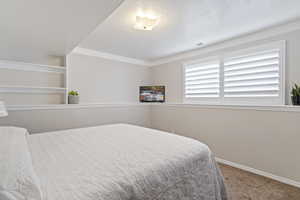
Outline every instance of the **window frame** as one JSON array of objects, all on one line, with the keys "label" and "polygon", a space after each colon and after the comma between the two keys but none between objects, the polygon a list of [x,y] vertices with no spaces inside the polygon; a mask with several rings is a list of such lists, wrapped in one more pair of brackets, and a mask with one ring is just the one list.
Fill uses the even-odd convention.
[{"label": "window frame", "polygon": [[[286,81],[285,73],[286,69],[286,42],[287,41],[283,40],[267,43],[260,45],[253,46],[249,48],[245,48],[224,53],[216,56],[212,56],[208,58],[202,59],[198,59],[182,63],[182,74],[183,78],[182,93],[182,101],[185,103],[190,104],[227,105],[251,105],[255,106],[268,105],[274,106],[275,105],[285,105],[286,95],[286,87],[285,89]],[[224,97],[224,62],[231,58],[242,57],[252,55],[264,51],[272,50],[273,49],[279,49],[280,53],[279,54],[279,96],[274,98],[275,97]],[[220,66],[219,71],[219,92],[220,96],[213,98],[204,97],[192,98],[187,98],[185,94],[185,71],[186,67],[192,64],[203,63],[209,63],[210,62],[219,62]]]}]

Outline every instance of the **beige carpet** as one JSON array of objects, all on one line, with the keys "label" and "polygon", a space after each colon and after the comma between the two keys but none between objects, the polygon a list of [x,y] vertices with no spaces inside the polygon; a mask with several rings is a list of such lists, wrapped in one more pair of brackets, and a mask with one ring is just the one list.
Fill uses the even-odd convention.
[{"label": "beige carpet", "polygon": [[226,187],[229,194],[230,200],[300,200],[300,189],[295,187],[290,186],[267,178],[257,175],[222,164],[220,164],[220,168],[224,176],[225,180]]}]

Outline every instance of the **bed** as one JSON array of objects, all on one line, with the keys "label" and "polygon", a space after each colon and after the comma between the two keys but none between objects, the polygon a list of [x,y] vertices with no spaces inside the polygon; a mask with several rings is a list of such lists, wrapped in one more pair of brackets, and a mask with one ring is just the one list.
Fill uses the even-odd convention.
[{"label": "bed", "polygon": [[0,200],[6,200],[114,200],[226,200],[227,196],[222,176],[211,151],[206,145],[192,139],[165,132],[126,124],[116,124],[95,127],[83,128],[29,135],[25,129],[9,127],[0,127]]}]

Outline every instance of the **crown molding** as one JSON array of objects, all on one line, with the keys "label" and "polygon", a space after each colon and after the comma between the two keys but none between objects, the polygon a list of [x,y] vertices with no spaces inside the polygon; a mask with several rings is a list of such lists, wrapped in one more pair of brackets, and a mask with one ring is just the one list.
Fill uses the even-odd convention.
[{"label": "crown molding", "polygon": [[117,55],[104,52],[94,50],[85,48],[77,47],[72,51],[72,53],[84,55],[96,57],[112,60],[126,63],[145,66],[149,66],[152,64],[146,61],[132,58]]},{"label": "crown molding", "polygon": [[186,59],[189,58],[198,56],[202,54],[208,53],[245,44],[252,42],[266,39],[272,37],[284,34],[295,31],[300,30],[300,19],[295,20],[284,23],[280,23],[271,27],[263,28],[233,37],[227,37],[212,43],[209,43],[196,50],[192,50],[180,53],[152,61],[142,60],[112,54],[98,51],[84,48],[77,47],[71,52],[73,53],[91,56],[103,58],[121,62],[144,66],[157,66],[168,63]]}]

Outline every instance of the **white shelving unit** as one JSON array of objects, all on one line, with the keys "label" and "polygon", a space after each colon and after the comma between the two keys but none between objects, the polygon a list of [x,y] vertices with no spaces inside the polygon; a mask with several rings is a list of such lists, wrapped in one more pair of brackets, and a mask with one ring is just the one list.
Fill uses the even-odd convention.
[{"label": "white shelving unit", "polygon": [[[0,94],[12,94],[10,93],[19,94],[64,94],[64,99],[66,104],[67,102],[67,83],[66,76],[67,72],[66,67],[60,66],[55,66],[38,64],[19,62],[8,61],[4,60],[0,60],[0,69],[23,71],[39,72],[46,73],[56,73],[63,74],[64,76],[64,81],[65,87],[50,87],[30,86],[26,86],[22,85],[18,86],[4,85],[0,85]],[[9,102],[6,103],[9,104]]]},{"label": "white shelving unit", "polygon": [[32,94],[37,93],[41,94],[58,93],[64,93],[66,92],[66,88],[54,87],[35,87],[17,86],[0,86],[0,93],[28,93]]},{"label": "white shelving unit", "polygon": [[52,73],[61,73],[65,74],[66,72],[66,67],[53,66],[49,65],[44,65],[28,63],[18,62],[6,61],[0,60],[0,69],[16,70],[27,71],[39,72]]}]

